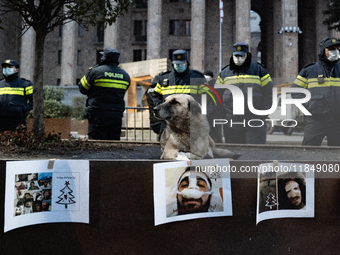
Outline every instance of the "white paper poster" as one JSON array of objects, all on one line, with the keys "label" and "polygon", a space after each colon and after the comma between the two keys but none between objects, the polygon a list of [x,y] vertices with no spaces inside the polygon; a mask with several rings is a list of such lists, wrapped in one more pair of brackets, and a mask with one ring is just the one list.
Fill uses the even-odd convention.
[{"label": "white paper poster", "polygon": [[200,218],[224,216],[232,216],[232,204],[231,191],[230,174],[227,170],[229,167],[229,159],[215,159],[211,160],[202,160],[192,161],[189,167],[187,161],[179,161],[167,163],[154,164],[154,197],[155,225],[171,222]]},{"label": "white paper poster", "polygon": [[[7,162],[6,167],[5,215],[4,232],[20,227],[36,224],[58,222],[70,222],[89,223],[89,160],[55,160],[54,163],[47,160],[38,160],[36,161],[23,161]],[[53,167],[52,169],[48,169],[49,161]]]},{"label": "white paper poster", "polygon": [[310,217],[314,217],[314,165],[307,164],[285,163],[276,162],[275,164],[271,163],[267,163],[259,165],[258,182],[257,217],[257,223],[263,220],[277,218]]}]

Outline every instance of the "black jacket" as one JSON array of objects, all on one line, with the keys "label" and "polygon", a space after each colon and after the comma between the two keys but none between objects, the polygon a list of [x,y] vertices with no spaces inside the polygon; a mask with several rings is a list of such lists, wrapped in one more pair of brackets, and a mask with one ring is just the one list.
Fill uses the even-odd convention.
[{"label": "black jacket", "polygon": [[130,85],[130,78],[128,74],[123,70],[119,68],[117,63],[108,63],[106,62],[96,67],[91,68],[85,76],[81,80],[78,84],[80,92],[88,96],[86,104],[86,112],[87,116],[91,116],[92,113],[100,113],[111,114],[123,113],[125,109],[125,104],[124,97],[125,93]]},{"label": "black jacket", "polygon": [[[303,68],[293,83],[292,87],[296,87],[308,89],[311,94],[311,99],[306,103],[304,105],[309,112],[314,116],[319,116],[327,114],[330,115],[340,115],[340,65],[338,61],[331,62],[326,59],[322,57],[319,57],[319,61],[308,65]],[[302,93],[292,93],[292,98],[303,98],[306,96]]]},{"label": "black jacket", "polygon": [[[266,110],[271,108],[272,104],[272,94],[273,84],[270,76],[267,70],[259,63],[251,62],[251,55],[249,52],[245,63],[240,67],[236,66],[233,61],[232,56],[230,60],[230,65],[226,66],[220,73],[218,78],[217,83],[221,84],[234,85],[241,89],[243,93],[244,97],[244,106],[245,112],[244,117],[240,115],[232,118],[240,119],[244,119],[259,118],[264,118],[267,116],[257,116],[250,112],[247,102],[248,94],[247,88],[253,88],[253,105],[255,109],[260,110]],[[232,94],[229,89],[225,89],[223,93],[223,106],[225,110],[227,116],[233,116],[233,99]]]},{"label": "black jacket", "polygon": [[[192,95],[198,102],[199,96],[203,92],[206,87],[200,85],[205,82],[204,74],[198,71],[188,68],[184,73],[178,73],[174,70],[161,73],[153,79],[152,83],[150,87],[155,89],[152,94],[153,106],[154,107],[164,102],[164,99],[168,96],[174,94],[185,94]],[[195,78],[191,84],[190,82],[191,78]],[[202,88],[202,90],[199,89]]]},{"label": "black jacket", "polygon": [[29,81],[19,77],[18,73],[14,73],[16,74],[11,75],[0,81],[0,117],[2,122],[7,120],[12,121],[17,119],[19,123],[25,123],[28,112],[33,109],[33,84]]}]

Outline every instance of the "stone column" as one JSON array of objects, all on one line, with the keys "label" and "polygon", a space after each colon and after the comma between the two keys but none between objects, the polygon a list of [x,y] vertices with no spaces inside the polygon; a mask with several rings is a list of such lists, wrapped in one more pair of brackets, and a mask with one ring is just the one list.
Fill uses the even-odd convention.
[{"label": "stone column", "polygon": [[[272,56],[268,55],[269,60],[271,57],[272,59],[273,72],[270,75],[274,78],[281,78],[282,76],[282,68],[281,68],[283,56],[282,48],[283,42],[283,35],[278,33],[279,32],[283,26],[282,19],[282,6],[281,1],[277,0],[273,1],[273,13],[272,20],[269,20],[269,22],[272,22],[273,26],[272,30],[270,31],[273,35],[273,54]],[[274,85],[282,83],[279,80],[277,84],[275,80]]]},{"label": "stone column", "polygon": [[33,28],[31,27],[21,38],[21,50],[20,63],[19,61],[20,67],[20,76],[33,82],[34,69],[35,49],[35,39],[36,34]]},{"label": "stone column", "polygon": [[147,35],[147,59],[156,59],[161,58],[161,35],[162,13],[162,0],[149,0],[148,3],[148,14]]},{"label": "stone column", "polygon": [[206,11],[205,4],[205,0],[192,0],[191,9],[191,57],[190,62],[193,69],[197,69],[199,71],[204,72],[205,66],[204,60],[205,58],[205,25],[206,19],[205,15]]},{"label": "stone column", "polygon": [[[117,32],[118,26],[119,18],[117,18],[115,23],[114,23],[111,25],[106,27],[104,31],[104,50],[106,47],[110,47],[119,50],[117,47],[118,41],[117,36],[118,38],[118,30]],[[116,2],[112,1],[111,0],[111,3],[114,7],[116,4]]]},{"label": "stone column", "polygon": [[251,4],[251,0],[235,0],[235,11],[236,31],[236,38],[235,43],[239,42],[243,42],[249,44],[249,46],[251,41],[250,26],[250,16]]},{"label": "stone column", "polygon": [[76,44],[76,38],[78,25],[75,21],[71,21],[63,26],[62,43],[62,52],[61,75],[61,85],[70,85],[68,86],[76,85],[76,77],[75,79],[76,73]]},{"label": "stone column", "polygon": [[118,43],[117,36],[117,23],[118,21],[117,21],[110,26],[107,26],[104,31],[104,50],[106,47],[110,47],[119,50],[117,47],[117,41]]},{"label": "stone column", "polygon": [[282,71],[283,69],[282,78],[287,78],[287,82],[293,82],[295,79],[299,71],[298,68],[298,33],[293,31],[294,27],[298,27],[298,0],[283,0],[282,3],[282,25],[285,30],[287,26],[290,32],[284,32],[281,34],[283,38],[282,39],[282,57]]}]

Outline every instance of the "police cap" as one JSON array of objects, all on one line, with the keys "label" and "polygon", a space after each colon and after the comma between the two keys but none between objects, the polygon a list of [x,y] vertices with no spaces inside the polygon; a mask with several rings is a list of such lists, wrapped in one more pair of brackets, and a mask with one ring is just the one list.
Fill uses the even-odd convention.
[{"label": "police cap", "polygon": [[235,43],[233,46],[233,55],[239,55],[244,56],[246,52],[247,54],[249,51],[249,45],[245,43]]},{"label": "police cap", "polygon": [[118,61],[120,56],[120,52],[117,50],[110,47],[106,47],[103,52],[99,52],[102,54],[101,61],[102,62],[106,61],[107,62],[114,62],[118,63],[120,61]]},{"label": "police cap", "polygon": [[18,63],[14,60],[7,59],[9,60],[5,60],[2,64],[1,63],[2,67],[7,66],[16,66],[14,67],[19,68],[19,63]]},{"label": "police cap", "polygon": [[173,52],[172,59],[172,63],[175,64],[185,64],[187,61],[187,52],[184,50],[177,50]]},{"label": "police cap", "polygon": [[340,43],[337,38],[332,37],[328,37],[323,39],[322,39],[319,45],[320,47],[320,54],[323,55],[324,51],[324,49],[330,47],[334,45],[336,45],[340,46]]}]

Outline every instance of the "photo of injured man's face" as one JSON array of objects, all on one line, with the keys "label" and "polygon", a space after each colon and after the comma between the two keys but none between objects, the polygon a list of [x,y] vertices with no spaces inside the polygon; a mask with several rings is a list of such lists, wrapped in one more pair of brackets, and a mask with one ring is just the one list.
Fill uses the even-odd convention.
[{"label": "photo of injured man's face", "polygon": [[207,212],[209,208],[210,204],[211,196],[211,182],[210,178],[203,173],[187,170],[189,171],[184,172],[180,179],[178,183],[177,199],[178,213],[179,215],[183,214],[203,212]]},{"label": "photo of injured man's face", "polygon": [[168,184],[167,193],[167,215],[168,217],[172,216],[208,212],[223,211],[223,197],[222,178],[211,177],[209,173],[203,172],[194,167],[185,167],[187,168],[175,169],[167,169],[167,176],[172,180],[167,180]]}]

